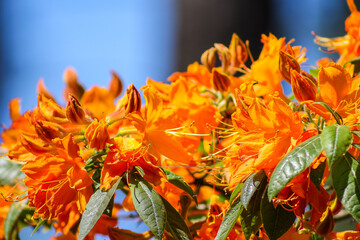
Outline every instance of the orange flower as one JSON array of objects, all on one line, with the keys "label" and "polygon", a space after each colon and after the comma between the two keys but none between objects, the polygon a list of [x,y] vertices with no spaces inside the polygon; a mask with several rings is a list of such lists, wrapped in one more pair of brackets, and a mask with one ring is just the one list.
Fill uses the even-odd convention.
[{"label": "orange flower", "polygon": [[37,156],[34,160],[28,162],[23,166],[22,170],[26,175],[25,183],[28,188],[29,205],[35,207],[34,218],[39,217],[50,220],[55,218],[59,215],[66,213],[66,209],[68,204],[76,203],[79,212],[84,211],[85,206],[93,191],[92,188],[93,181],[88,175],[84,168],[85,165],[83,159],[79,157],[79,148],[73,140],[72,135],[69,135],[61,141],[62,146],[57,149],[57,155],[48,153]]},{"label": "orange flower", "polygon": [[149,154],[147,154],[147,149],[141,146],[141,143],[135,139],[131,137],[118,137],[114,139],[115,144],[111,146],[109,151],[104,162],[104,166],[101,175],[101,188],[108,190],[116,181],[120,177],[125,173],[137,166],[141,167],[145,172],[144,178],[151,183],[157,186],[165,176],[161,169],[155,165],[157,160]]},{"label": "orange flower", "polygon": [[100,120],[100,122],[96,119],[94,119],[92,123],[88,126],[85,132],[85,135],[88,140],[89,145],[91,148],[95,148],[98,150],[103,149],[107,146],[105,145],[111,140],[107,131],[107,125],[104,120]]}]

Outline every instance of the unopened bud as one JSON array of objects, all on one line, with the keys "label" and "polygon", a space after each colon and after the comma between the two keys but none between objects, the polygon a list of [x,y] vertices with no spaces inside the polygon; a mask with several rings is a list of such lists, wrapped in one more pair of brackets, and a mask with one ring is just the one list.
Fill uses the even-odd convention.
[{"label": "unopened bud", "polygon": [[80,103],[76,97],[71,94],[68,94],[68,102],[66,108],[66,115],[67,117],[72,123],[81,124],[85,122],[85,113]]},{"label": "unopened bud", "polygon": [[54,147],[40,138],[37,134],[33,133],[22,132],[20,139],[21,144],[30,152],[35,155],[44,154],[42,153],[51,152],[54,148]]},{"label": "unopened bud", "polygon": [[215,43],[214,45],[216,49],[220,60],[222,64],[222,70],[226,72],[229,67],[231,63],[231,53],[229,49],[225,46],[222,44]]},{"label": "unopened bud", "polygon": [[212,73],[212,77],[211,79],[213,86],[216,91],[220,91],[222,92],[227,91],[227,90],[230,85],[230,80],[227,75],[219,72],[215,69],[213,69]]},{"label": "unopened bud", "polygon": [[66,84],[66,86],[64,92],[64,98],[67,99],[67,96],[69,93],[75,96],[76,98],[81,99],[81,98],[85,91],[84,87],[78,82],[78,78],[76,73],[74,69],[70,67],[68,67],[65,71],[63,75],[63,78]]},{"label": "unopened bud", "polygon": [[133,112],[140,111],[141,107],[141,97],[138,91],[132,83],[128,88],[125,96],[125,100],[126,98],[127,100],[124,105],[126,114]]},{"label": "unopened bud", "polygon": [[246,47],[243,41],[234,33],[231,40],[229,48],[231,55],[231,65],[234,67],[238,67],[242,64],[246,62],[248,55],[248,51],[247,53]]},{"label": "unopened bud", "polygon": [[64,123],[68,121],[66,118],[66,113],[65,109],[58,105],[54,100],[50,99],[43,95],[38,95],[38,110],[39,112],[45,120],[58,123]]},{"label": "unopened bud", "polygon": [[317,223],[315,227],[315,229],[316,233],[322,236],[326,236],[329,233],[333,231],[335,222],[334,224],[333,214],[329,207],[327,208],[325,212],[322,215],[320,219]]},{"label": "unopened bud", "polygon": [[37,85],[37,93],[45,96],[49,99],[55,100],[54,99],[54,98],[50,93],[46,87],[44,83],[44,80],[42,79],[40,79]]},{"label": "unopened bud", "polygon": [[97,150],[104,149],[106,145],[110,138],[107,130],[107,126],[105,122],[104,121],[100,121],[100,122],[96,119],[94,119],[94,120],[87,128],[85,132],[85,136],[87,139],[90,147],[92,148],[96,148]]},{"label": "unopened bud", "polygon": [[202,64],[206,66],[210,73],[213,68],[214,68],[216,60],[216,49],[213,47],[207,50],[202,54],[201,59]]},{"label": "unopened bud", "polygon": [[285,80],[289,83],[291,83],[291,71],[294,70],[298,72],[299,74],[300,70],[300,66],[296,59],[291,55],[281,50],[280,49],[279,56],[280,54],[279,61],[279,70]]},{"label": "unopened bud", "polygon": [[114,98],[116,98],[121,94],[123,89],[123,85],[121,80],[117,73],[113,71],[111,71],[112,75],[112,78],[109,85],[109,91]]},{"label": "unopened bud", "polygon": [[55,138],[61,138],[64,136],[65,130],[59,124],[47,121],[35,120],[35,125],[34,123],[35,130],[38,136],[42,139],[46,141],[50,141]]},{"label": "unopened bud", "polygon": [[310,78],[307,76],[302,75],[295,70],[291,70],[291,85],[293,93],[296,99],[300,102],[306,101],[308,100],[312,100],[314,101],[316,99],[317,87],[312,78]]}]

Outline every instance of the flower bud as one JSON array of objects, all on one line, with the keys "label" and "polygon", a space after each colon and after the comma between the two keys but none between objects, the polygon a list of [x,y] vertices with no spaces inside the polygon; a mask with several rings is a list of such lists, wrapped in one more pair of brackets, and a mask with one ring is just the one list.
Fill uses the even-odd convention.
[{"label": "flower bud", "polygon": [[107,125],[104,121],[100,121],[100,123],[96,118],[87,128],[85,132],[85,136],[87,139],[90,147],[92,148],[96,148],[98,150],[103,149],[106,147],[106,143],[110,140],[109,134],[107,130]]},{"label": "flower bud", "polygon": [[322,236],[326,236],[329,233],[333,231],[335,223],[334,224],[333,214],[329,207],[327,208],[325,212],[322,215],[320,219],[317,223],[315,227],[315,232]]},{"label": "flower bud", "polygon": [[314,83],[314,79],[304,75],[302,75],[295,70],[291,70],[291,85],[295,98],[300,102],[306,101],[308,100],[312,100],[314,101],[316,99],[317,87],[316,83]]},{"label": "flower bud", "polygon": [[202,64],[206,66],[210,73],[213,68],[214,68],[216,60],[216,49],[213,47],[207,50],[202,54],[201,59]]},{"label": "flower bud", "polygon": [[227,90],[230,85],[230,80],[227,75],[219,72],[215,69],[213,69],[212,73],[212,77],[211,79],[213,86],[216,91],[220,91],[222,92],[227,91]]},{"label": "flower bud", "polygon": [[294,70],[299,73],[300,71],[300,66],[296,59],[291,55],[281,50],[280,49],[279,56],[280,54],[279,61],[279,70],[285,80],[289,83],[291,83],[291,71]]},{"label": "flower bud", "polygon": [[127,101],[124,106],[125,108],[125,113],[127,114],[133,112],[140,111],[141,107],[141,97],[138,91],[132,83],[128,88],[126,94]]},{"label": "flower bud", "polygon": [[220,60],[222,64],[222,67],[223,71],[227,71],[228,67],[229,68],[231,61],[231,53],[229,49],[222,44],[217,44],[219,43],[215,44],[214,45],[216,49]]},{"label": "flower bud", "polygon": [[117,73],[113,71],[111,71],[112,75],[112,78],[109,85],[109,91],[111,95],[115,98],[116,98],[121,94],[123,89],[123,85],[121,80]]},{"label": "flower bud", "polygon": [[34,123],[35,130],[39,137],[45,141],[50,141],[55,138],[60,138],[64,137],[65,133],[65,131],[62,126],[59,125],[59,124],[47,121],[35,120],[35,125]]},{"label": "flower bud", "polygon": [[58,123],[63,123],[68,122],[67,118],[66,117],[66,113],[65,109],[60,106],[53,100],[48,98],[44,95],[38,95],[38,111],[45,120]]},{"label": "flower bud", "polygon": [[21,144],[30,152],[35,155],[44,154],[42,153],[51,152],[54,148],[54,147],[40,138],[37,134],[33,133],[22,132],[20,139]]},{"label": "flower bud", "polygon": [[67,96],[69,93],[75,96],[76,98],[81,99],[81,98],[85,91],[84,87],[78,82],[77,74],[76,73],[74,69],[70,67],[68,67],[65,71],[63,75],[63,78],[66,84],[66,86],[64,92],[64,98],[67,99]]},{"label": "flower bud", "polygon": [[231,40],[229,48],[231,55],[231,65],[234,67],[238,67],[242,64],[246,62],[248,55],[248,51],[247,53],[246,47],[243,41],[234,33]]},{"label": "flower bud", "polygon": [[80,103],[76,97],[71,94],[68,94],[68,102],[66,108],[66,115],[67,117],[72,123],[79,124],[85,123],[85,113]]},{"label": "flower bud", "polygon": [[44,95],[45,96],[49,99],[51,99],[55,101],[53,96],[50,93],[46,87],[44,83],[44,80],[42,79],[40,79],[37,85],[37,90],[38,94]]}]

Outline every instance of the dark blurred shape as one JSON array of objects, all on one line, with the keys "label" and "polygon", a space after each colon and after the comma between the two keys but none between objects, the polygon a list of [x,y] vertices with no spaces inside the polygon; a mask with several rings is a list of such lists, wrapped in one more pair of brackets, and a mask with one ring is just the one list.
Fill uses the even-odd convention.
[{"label": "dark blurred shape", "polygon": [[201,54],[215,43],[221,43],[225,45],[229,44],[233,33],[237,33],[240,38],[244,41],[249,40],[251,52],[255,57],[259,55],[262,45],[260,41],[262,33],[268,34],[269,30],[269,1],[265,0],[252,1],[250,0],[194,0],[177,0],[179,15],[178,23],[179,25],[179,38],[177,58],[178,67],[176,71],[185,71],[188,65],[196,61],[200,62],[200,58]]}]

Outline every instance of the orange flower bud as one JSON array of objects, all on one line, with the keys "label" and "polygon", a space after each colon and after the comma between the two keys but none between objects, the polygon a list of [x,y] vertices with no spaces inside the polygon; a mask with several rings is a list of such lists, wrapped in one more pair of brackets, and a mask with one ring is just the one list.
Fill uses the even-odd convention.
[{"label": "orange flower bud", "polygon": [[38,95],[38,110],[41,115],[48,121],[60,123],[69,122],[66,118],[66,114],[65,109],[58,105],[54,100],[50,99],[43,95]]},{"label": "orange flower bud", "polygon": [[110,138],[107,129],[107,125],[104,121],[100,121],[100,123],[96,118],[87,128],[85,133],[85,137],[87,138],[89,145],[92,148],[96,148],[97,150],[104,149],[106,145]]},{"label": "orange flower bud", "polygon": [[322,215],[320,219],[317,223],[315,227],[315,232],[322,236],[326,236],[329,233],[333,231],[335,223],[334,224],[333,214],[329,207],[327,208],[325,212]]},{"label": "orange flower bud", "polygon": [[123,89],[123,85],[121,80],[117,73],[113,71],[111,71],[112,75],[112,78],[109,85],[109,92],[114,96],[112,97],[116,98],[121,94]]},{"label": "orange flower bud", "polygon": [[206,66],[209,71],[210,71],[214,68],[216,60],[216,49],[213,47],[207,50],[202,54],[201,59],[202,64]]},{"label": "orange flower bud", "polygon": [[242,64],[246,62],[248,55],[248,51],[247,53],[246,47],[243,41],[234,33],[232,37],[232,39],[230,43],[229,49],[231,53],[231,65],[235,67],[239,67]]},{"label": "orange flower bud", "polygon": [[50,145],[39,137],[37,134],[33,133],[22,132],[20,139],[21,144],[30,152],[35,155],[42,154],[47,152],[51,152],[55,148],[51,145]]},{"label": "orange flower bud", "polygon": [[281,50],[280,49],[279,56],[280,54],[279,61],[279,70],[285,80],[289,83],[291,83],[291,71],[294,70],[299,73],[300,71],[300,66],[296,59],[291,55]]},{"label": "orange flower bud", "polygon": [[38,94],[44,95],[45,96],[50,99],[55,100],[53,96],[51,94],[46,87],[44,83],[44,80],[42,79],[40,79],[37,85],[37,90]]},{"label": "orange flower bud", "polygon": [[35,120],[35,125],[34,123],[35,130],[39,137],[44,140],[46,141],[50,141],[55,138],[60,138],[64,137],[65,133],[65,131],[62,126],[59,125],[59,124],[47,121]]},{"label": "orange flower bud", "polygon": [[66,108],[66,115],[69,120],[73,123],[79,124],[84,123],[85,123],[85,113],[81,106],[81,105],[77,98],[71,94],[68,94],[68,102]]},{"label": "orange flower bud", "polygon": [[213,69],[212,73],[212,77],[211,79],[214,89],[218,91],[227,91],[227,90],[230,85],[230,80],[226,74],[221,73],[214,69]]},{"label": "orange flower bud", "polygon": [[120,107],[118,108],[124,107],[125,111],[125,114],[128,114],[133,112],[140,111],[141,107],[141,97],[138,91],[132,83],[128,88],[124,97],[120,102],[118,107],[116,108]]},{"label": "orange flower bud", "polygon": [[81,99],[81,98],[85,91],[84,87],[78,82],[77,74],[76,73],[74,69],[70,67],[68,67],[65,71],[63,75],[63,78],[66,84],[66,86],[64,92],[64,98],[67,99],[67,95],[70,93],[74,95],[76,98]]},{"label": "orange flower bud", "polygon": [[296,70],[292,70],[291,73],[291,84],[294,96],[300,102],[306,101],[309,100],[313,100],[313,102],[316,98],[317,88],[316,82],[315,84],[314,80],[317,81],[313,78],[310,78],[306,75],[299,74]]},{"label": "orange flower bud", "polygon": [[222,67],[223,71],[226,71],[230,65],[231,61],[231,53],[229,49],[225,46],[222,44],[215,43],[214,45],[216,49],[220,60],[222,64]]}]

